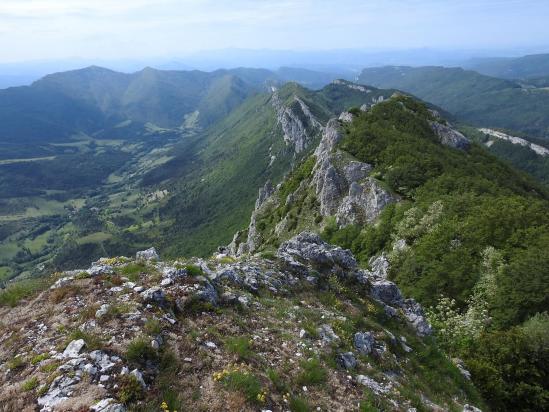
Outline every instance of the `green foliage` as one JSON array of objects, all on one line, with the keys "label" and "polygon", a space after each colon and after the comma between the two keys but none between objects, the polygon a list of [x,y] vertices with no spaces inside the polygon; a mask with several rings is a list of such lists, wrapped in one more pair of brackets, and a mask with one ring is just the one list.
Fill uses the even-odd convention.
[{"label": "green foliage", "polygon": [[95,350],[103,348],[104,344],[104,341],[102,337],[95,334],[82,331],[79,329],[74,329],[69,335],[66,341],[66,345],[67,344],[74,340],[83,339],[86,344],[86,348],[89,350]]},{"label": "green foliage", "polygon": [[311,411],[311,408],[309,404],[305,398],[300,397],[292,396],[289,401],[289,407],[291,412],[307,412]]},{"label": "green foliage", "polygon": [[335,219],[331,218],[324,228],[322,235],[323,239],[330,243],[337,244],[352,251],[357,258],[365,262],[372,256],[383,250],[389,243],[392,239],[394,225],[398,222],[399,214],[402,214],[402,209],[398,209],[393,205],[388,205],[382,212],[376,224],[363,227],[356,225],[350,225],[338,230]]},{"label": "green foliage", "polygon": [[260,381],[252,373],[235,370],[237,371],[231,371],[224,376],[222,380],[223,384],[228,388],[235,391],[240,391],[246,398],[249,402],[257,402],[263,393]]},{"label": "green foliage", "polygon": [[547,370],[547,365],[549,361],[549,341],[546,336],[549,325],[546,314],[543,320],[538,319],[534,321],[537,325],[527,325],[523,328],[517,327],[504,331],[490,332],[481,336],[470,349],[467,354],[466,361],[475,383],[486,400],[492,405],[495,410],[508,411],[540,411],[549,409],[549,376]]},{"label": "green foliage", "polygon": [[239,359],[245,360],[249,359],[253,356],[253,352],[251,346],[251,339],[246,336],[236,336],[234,337],[230,337],[225,340],[225,344],[227,351],[234,354],[238,356]]},{"label": "green foliage", "polygon": [[8,361],[7,364],[8,369],[15,371],[24,367],[25,365],[25,359],[21,356],[17,356]]},{"label": "green foliage", "polygon": [[41,277],[37,279],[31,279],[10,283],[5,289],[0,291],[0,306],[7,306],[14,307],[22,300],[30,297],[39,291],[43,290],[49,286],[49,282]]},{"label": "green foliage", "polygon": [[35,375],[24,382],[22,386],[22,390],[26,392],[33,390],[38,387],[39,383],[38,379]]},{"label": "green foliage", "polygon": [[32,365],[36,365],[42,361],[50,358],[50,357],[49,353],[44,353],[37,355],[31,359],[31,363]]},{"label": "green foliage", "polygon": [[135,282],[139,280],[139,276],[140,274],[145,272],[146,267],[144,264],[135,262],[131,262],[121,268],[120,271],[121,275],[127,277],[130,281]]},{"label": "green foliage", "polygon": [[[323,233],[324,239],[352,250],[362,263],[366,264],[371,256],[387,251],[391,264],[390,276],[407,295],[415,297],[425,306],[432,306],[429,316],[437,331],[439,341],[452,355],[467,358],[467,366],[478,371],[472,378],[485,394],[492,393],[488,399],[497,409],[515,394],[521,399],[530,389],[539,394],[539,384],[531,384],[532,376],[543,376],[541,363],[529,362],[531,376],[523,372],[509,376],[492,357],[499,356],[505,365],[504,354],[521,342],[514,327],[549,307],[549,223],[549,205],[547,192],[533,181],[498,161],[474,144],[466,151],[450,149],[440,144],[429,127],[430,115],[423,106],[407,97],[402,96],[377,105],[359,116],[348,126],[340,146],[358,159],[374,165],[373,173],[404,199],[398,204],[385,208],[376,224],[367,227],[353,226],[338,229],[333,220],[328,220]],[[420,353],[421,364],[433,362],[433,371],[418,370],[419,379],[440,391],[444,391],[443,378],[434,365],[441,362],[441,356]],[[493,344],[477,355],[468,354],[488,338],[501,335],[500,345]],[[542,395],[529,395],[540,411],[545,407]],[[405,240],[406,246],[397,252],[391,248],[396,240]],[[530,352],[521,348],[515,361],[522,362]],[[453,376],[456,369],[449,365],[445,372]]]},{"label": "green foliage", "polygon": [[288,177],[285,179],[278,192],[281,202],[281,204],[285,204],[287,198],[289,194],[293,193],[298,187],[301,182],[305,179],[309,177],[315,164],[316,160],[315,156],[310,156],[290,173]]},{"label": "green foliage", "polygon": [[159,320],[155,318],[151,318],[146,321],[143,328],[144,332],[149,335],[154,336],[160,334],[162,330],[162,326],[160,321]]},{"label": "green foliage", "polygon": [[145,365],[149,361],[155,361],[158,359],[158,355],[155,350],[151,346],[150,341],[145,338],[137,338],[130,342],[130,343],[126,349],[125,358],[129,361],[141,365]]},{"label": "green foliage", "polygon": [[289,390],[285,381],[275,369],[270,368],[268,369],[267,370],[267,375],[275,387],[278,392],[284,394],[288,393],[288,389]]},{"label": "green foliage", "polygon": [[136,377],[130,374],[126,374],[119,377],[118,382],[119,387],[118,388],[117,396],[120,401],[125,404],[129,404],[137,401],[143,397],[143,389],[140,383]]},{"label": "green foliage", "polygon": [[359,77],[360,82],[386,88],[396,88],[412,94],[424,100],[434,104],[450,112],[461,120],[481,126],[490,125],[511,130],[519,130],[537,136],[546,136],[549,129],[549,124],[546,114],[546,109],[549,103],[549,95],[544,89],[523,89],[517,82],[494,78],[458,68],[430,67],[387,67],[382,69],[365,69]]},{"label": "green foliage", "polygon": [[300,385],[308,385],[321,384],[325,382],[327,378],[327,371],[322,365],[318,358],[312,358],[308,360],[305,360],[300,363],[301,371],[297,378],[297,383]]},{"label": "green foliage", "polygon": [[199,266],[195,265],[188,265],[186,266],[185,267],[185,271],[186,269],[188,275],[194,277],[202,276],[204,274],[202,269]]}]

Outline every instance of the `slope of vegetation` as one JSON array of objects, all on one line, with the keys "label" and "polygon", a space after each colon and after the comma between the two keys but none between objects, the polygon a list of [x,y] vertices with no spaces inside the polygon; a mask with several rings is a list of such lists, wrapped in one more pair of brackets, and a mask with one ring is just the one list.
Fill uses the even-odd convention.
[{"label": "slope of vegetation", "polygon": [[[441,342],[450,353],[464,358],[475,382],[496,410],[544,410],[549,406],[546,365],[549,358],[547,329],[549,320],[543,313],[549,308],[549,205],[547,193],[497,160],[475,145],[466,153],[443,147],[436,143],[427,123],[428,114],[422,106],[411,100],[405,99],[378,105],[369,112],[358,117],[348,128],[340,147],[360,159],[374,165],[374,169],[390,187],[404,198],[402,202],[386,209],[377,225],[363,228],[351,226],[340,230],[327,228],[326,237],[352,249],[365,263],[370,256],[385,250],[391,257],[391,276],[404,291],[432,309],[432,320],[439,329]],[[393,251],[391,244],[398,239],[404,239],[408,246],[401,252]]]},{"label": "slope of vegetation", "polygon": [[544,88],[522,88],[517,82],[494,78],[458,68],[432,67],[384,67],[363,70],[359,78],[359,82],[385,88],[396,88],[413,94],[448,111],[461,120],[476,125],[521,131],[542,138],[547,138],[549,134],[549,121],[546,115],[549,104],[549,93]]},{"label": "slope of vegetation", "polygon": [[[375,224],[338,227],[335,218],[321,215],[309,172],[292,174],[293,203],[284,205],[284,183],[256,216],[256,227],[263,242],[258,251],[265,253],[293,234],[302,230],[320,230],[327,241],[349,248],[366,268],[373,256],[385,254],[390,264],[389,276],[406,294],[414,297],[429,309],[429,317],[436,330],[438,344],[450,355],[463,359],[475,383],[495,411],[542,411],[548,407],[547,364],[549,353],[548,318],[546,312],[549,307],[549,201],[547,190],[532,179],[502,162],[474,142],[465,152],[442,145],[429,126],[433,116],[424,105],[409,97],[399,96],[377,105],[364,113],[354,110],[355,118],[352,123],[343,123],[344,135],[338,146],[343,154],[372,165],[371,175],[401,200],[384,208]],[[308,160],[295,170],[306,170]]]}]

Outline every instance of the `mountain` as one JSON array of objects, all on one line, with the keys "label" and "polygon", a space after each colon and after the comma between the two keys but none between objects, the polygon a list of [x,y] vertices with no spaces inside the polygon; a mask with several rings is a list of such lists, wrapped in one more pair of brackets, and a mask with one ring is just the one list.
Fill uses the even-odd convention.
[{"label": "mountain", "polygon": [[[102,244],[104,256],[117,256],[116,248],[154,240],[166,252],[162,259],[154,248],[136,252],[135,258],[103,257],[89,266],[83,262],[86,250],[66,249],[58,258],[72,270],[45,275],[52,270],[47,265],[41,276],[12,283],[0,293],[3,343],[0,350],[3,367],[0,401],[14,410],[26,406],[120,411],[160,409],[253,410],[408,410],[511,411],[547,410],[548,404],[549,319],[547,315],[549,275],[549,192],[530,178],[490,155],[484,147],[466,138],[434,108],[401,93],[337,81],[317,92],[292,84],[250,98],[219,123],[170,146],[169,160],[143,171],[135,181],[124,179],[125,191],[100,193],[76,213],[70,224],[91,230],[87,236],[111,235]],[[223,240],[246,214],[252,209],[248,227],[236,232],[231,243],[206,258],[168,258],[176,250],[208,250],[211,238]],[[146,194],[133,213],[150,221],[134,223],[127,213],[137,193]],[[252,197],[260,186],[254,208]]]},{"label": "mountain", "polygon": [[507,79],[525,79],[549,76],[549,54],[536,54],[515,58],[479,58],[468,61],[464,66],[467,68],[489,76]]},{"label": "mountain", "polygon": [[547,186],[549,183],[549,146],[547,140],[533,139],[526,136],[521,137],[512,135],[503,131],[486,128],[482,128],[476,129],[471,127],[463,126],[459,129],[469,137],[479,143],[484,145],[488,150],[499,158],[508,162],[518,169],[525,171]]},{"label": "mountain", "polygon": [[[186,129],[171,129],[129,120],[118,124],[115,128],[89,135],[81,133],[68,141],[37,146],[17,145],[18,155],[0,161],[0,279],[78,265],[106,254],[131,253],[153,242],[168,256],[209,254],[220,244],[228,243],[233,233],[246,222],[254,204],[256,189],[268,179],[278,180],[315,145],[324,123],[332,116],[348,107],[369,104],[391,95],[393,91],[368,88],[340,80],[315,93],[293,83],[269,93],[255,93],[225,116],[208,127],[196,127],[190,118]],[[114,97],[121,92],[100,77],[105,76],[117,85],[128,76],[92,68],[87,73],[88,81],[82,80],[83,73],[70,73],[68,77],[77,76],[77,80],[64,82],[56,87],[60,77],[44,79],[45,83],[36,87],[49,89],[94,106],[106,113],[123,112]],[[208,113],[220,113],[237,93],[222,94],[225,89],[216,87],[213,95],[205,99],[211,107]],[[251,69],[238,69],[236,73],[248,79],[248,84],[260,85],[265,72]],[[213,84],[228,77],[217,75]],[[130,90],[129,85],[123,84],[119,90]],[[127,112],[133,106],[125,105]]]},{"label": "mountain", "polygon": [[256,191],[266,180],[278,181],[290,170],[293,165],[313,150],[328,119],[348,107],[368,105],[391,95],[393,91],[368,88],[344,81],[337,81],[318,91],[311,91],[294,83],[290,83],[270,93],[255,96],[231,113],[228,117],[193,140],[189,140],[174,149],[174,158],[149,173],[143,180],[144,187],[163,187],[173,195],[159,211],[160,218],[169,225],[163,232],[164,250],[171,256],[209,253],[221,244],[227,243],[232,235],[248,218],[253,208]]},{"label": "mountain", "polygon": [[[427,317],[434,326],[439,343],[453,357],[461,358],[474,383],[495,411],[546,410],[549,390],[545,365],[549,359],[547,328],[548,324],[549,246],[549,195],[547,190],[486,152],[484,148],[468,140],[437,113],[410,97],[396,95],[364,111],[354,110],[328,123],[318,147],[276,188],[269,183],[261,190],[248,229],[237,232],[228,248],[236,256],[273,254],[287,241],[303,231],[320,232],[325,241],[350,249],[359,261],[372,275],[395,282],[403,291],[427,308]],[[314,256],[312,247],[307,253]]]},{"label": "mountain", "polygon": [[549,102],[549,94],[545,88],[525,87],[516,82],[491,77],[459,68],[433,67],[403,67],[391,66],[379,68],[364,69],[358,78],[358,82],[384,88],[396,88],[412,94],[443,108],[453,114],[460,120],[480,127],[499,128],[522,132],[535,137],[546,139],[549,135],[549,123],[546,113]]},{"label": "mountain", "polygon": [[0,404],[7,410],[36,409],[46,410],[135,411],[162,410],[255,411],[259,409],[300,411],[321,410],[400,410],[437,408],[479,412],[471,404],[483,406],[483,402],[465,374],[437,348],[420,306],[412,299],[405,299],[394,283],[380,280],[360,268],[350,252],[323,242],[316,234],[304,233],[281,246],[277,257],[254,257],[235,259],[223,254],[207,259],[161,260],[154,248],[138,252],[135,259],[121,257],[103,258],[86,269],[59,273],[37,282],[13,285],[0,293],[2,325]]}]

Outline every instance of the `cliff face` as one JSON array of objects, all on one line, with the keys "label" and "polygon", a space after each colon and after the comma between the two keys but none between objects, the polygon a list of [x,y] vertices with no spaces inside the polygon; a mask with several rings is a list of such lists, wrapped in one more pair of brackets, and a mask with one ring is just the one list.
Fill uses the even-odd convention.
[{"label": "cliff face", "polygon": [[[270,409],[283,410],[301,405],[328,410],[352,410],[361,402],[374,402],[363,398],[364,390],[368,391],[376,402],[389,402],[393,410],[406,410],[420,405],[404,393],[419,393],[414,385],[417,374],[410,362],[417,362],[430,344],[421,338],[431,332],[416,301],[404,298],[398,288],[379,274],[360,269],[349,251],[325,243],[316,234],[304,232],[282,244],[275,258],[252,257],[235,260],[222,253],[210,259],[169,262],[161,261],[153,249],[138,253],[135,259],[121,258],[101,259],[86,270],[77,270],[54,275],[47,290],[11,309],[1,309],[2,329],[0,356],[2,363],[0,402],[4,411],[21,410],[61,411],[71,410],[114,411],[159,409],[163,400],[167,408],[184,408],[213,411]],[[470,384],[457,373],[458,379],[445,377],[446,392],[436,394],[441,409],[462,407],[468,400],[459,388]],[[422,392],[421,404],[432,405],[434,393]],[[447,360],[440,356],[439,362],[449,365]]]},{"label": "cliff face", "polygon": [[[292,217],[291,211],[292,205],[301,204],[306,200],[310,201],[309,212],[317,214],[317,221],[325,218],[334,217],[339,227],[344,227],[351,224],[372,224],[387,204],[398,201],[399,197],[384,188],[380,182],[371,176],[372,166],[357,160],[337,147],[342,135],[341,120],[331,119],[322,130],[322,137],[313,155],[312,168],[295,189],[288,195],[283,204],[280,198],[280,189],[286,182],[280,184],[277,192],[269,182],[259,192],[259,196],[247,230],[236,234],[228,248],[235,256],[254,252],[263,245],[268,238],[287,239],[289,233],[297,233],[297,227],[292,227],[290,221]],[[266,231],[264,223],[258,229],[258,220],[272,219],[273,211],[284,208],[287,213],[279,216],[275,226]],[[353,120],[350,113],[343,114],[342,119]],[[315,224],[302,226],[302,229],[315,228]]]}]

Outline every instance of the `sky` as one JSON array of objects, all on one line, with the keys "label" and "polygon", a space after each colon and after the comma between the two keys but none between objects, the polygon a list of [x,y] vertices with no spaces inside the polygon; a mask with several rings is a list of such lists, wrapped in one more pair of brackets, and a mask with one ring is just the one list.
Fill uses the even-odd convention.
[{"label": "sky", "polygon": [[166,57],[184,56],[197,51],[232,48],[294,50],[351,49],[397,49],[418,48],[501,49],[517,47],[535,47],[549,43],[549,0],[241,0],[0,0],[0,63],[46,59],[81,58],[95,59]]}]

